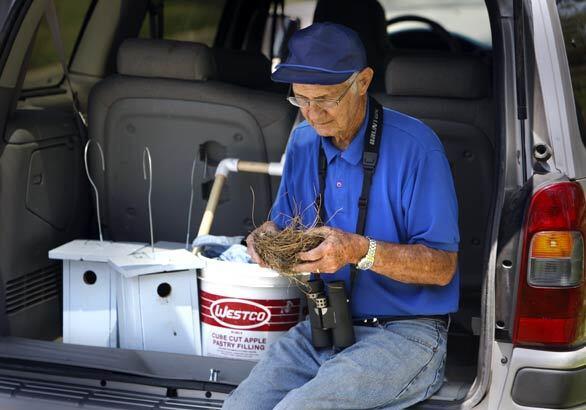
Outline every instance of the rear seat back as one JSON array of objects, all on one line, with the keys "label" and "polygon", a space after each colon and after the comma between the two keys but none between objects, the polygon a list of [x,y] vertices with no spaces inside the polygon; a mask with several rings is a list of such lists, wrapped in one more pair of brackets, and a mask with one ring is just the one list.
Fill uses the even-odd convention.
[{"label": "rear seat back", "polygon": [[275,83],[270,78],[271,64],[268,58],[260,52],[219,48],[211,49],[214,58],[217,78],[220,81],[232,84],[265,91],[271,91],[285,93],[288,91],[288,86],[282,83]]},{"label": "rear seat back", "polygon": [[[148,183],[143,180],[142,165],[144,147],[148,146],[152,156],[153,182],[152,205],[155,240],[184,241],[186,235],[192,163],[197,155],[199,164],[195,173],[195,189],[191,231],[193,239],[205,207],[206,186],[202,186],[203,178],[203,162],[200,157],[207,157],[208,169],[206,180],[211,180],[218,161],[227,157],[256,161],[278,161],[284,150],[295,113],[282,95],[218,81],[218,71],[213,52],[203,44],[158,40],[131,39],[124,42],[118,54],[118,75],[107,78],[94,87],[89,99],[89,136],[103,145],[107,172],[101,173],[95,150],[92,155],[91,168],[102,197],[103,220],[112,240],[145,241],[149,239],[147,196]],[[252,227],[250,186],[256,197],[255,218],[257,224],[267,217],[276,187],[268,176],[255,174],[235,174],[230,176],[215,217],[212,233],[225,235],[244,234]],[[245,58],[241,63],[235,55],[231,67],[246,72],[253,86],[262,75],[269,79],[270,72],[247,70]],[[252,61],[248,55],[249,66],[262,67],[262,63]]]},{"label": "rear seat back", "polygon": [[494,159],[495,155],[495,146],[493,124],[494,116],[491,98],[491,74],[489,65],[473,57],[456,57],[452,55],[432,54],[396,56],[387,66],[385,80],[386,92],[374,95],[383,105],[422,120],[435,131],[443,143],[452,169],[459,205],[461,243],[459,260],[462,290],[480,290],[483,274],[484,253],[488,243],[486,239],[495,181]]}]

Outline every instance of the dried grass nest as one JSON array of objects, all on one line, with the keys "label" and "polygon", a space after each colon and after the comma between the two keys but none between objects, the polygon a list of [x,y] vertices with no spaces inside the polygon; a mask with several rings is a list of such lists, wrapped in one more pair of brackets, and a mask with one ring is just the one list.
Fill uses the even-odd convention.
[{"label": "dried grass nest", "polygon": [[291,270],[292,267],[304,262],[298,258],[297,254],[313,249],[322,243],[325,238],[322,234],[313,233],[301,224],[300,216],[292,219],[292,222],[284,229],[276,232],[270,231],[257,232],[253,233],[255,251],[264,262],[272,269],[282,274],[289,276],[294,276],[299,274]]}]

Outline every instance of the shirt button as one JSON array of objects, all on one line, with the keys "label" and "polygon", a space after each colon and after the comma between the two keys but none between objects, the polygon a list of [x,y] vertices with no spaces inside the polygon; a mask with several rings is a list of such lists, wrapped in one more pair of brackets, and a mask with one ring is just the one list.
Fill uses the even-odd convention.
[{"label": "shirt button", "polygon": [[337,181],[336,183],[336,187],[339,188],[343,187],[342,186],[342,182],[341,181]]}]

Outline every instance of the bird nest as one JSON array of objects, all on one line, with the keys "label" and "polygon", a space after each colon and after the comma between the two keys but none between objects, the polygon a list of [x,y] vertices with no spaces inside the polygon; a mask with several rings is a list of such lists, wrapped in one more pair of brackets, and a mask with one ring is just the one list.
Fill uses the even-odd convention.
[{"label": "bird nest", "polygon": [[308,251],[315,248],[321,244],[325,238],[323,235],[314,233],[301,224],[301,218],[297,215],[285,229],[278,231],[270,231],[256,232],[253,234],[255,251],[264,262],[271,268],[282,274],[289,276],[294,276],[299,274],[291,269],[295,266],[305,262],[298,257],[299,253]]}]

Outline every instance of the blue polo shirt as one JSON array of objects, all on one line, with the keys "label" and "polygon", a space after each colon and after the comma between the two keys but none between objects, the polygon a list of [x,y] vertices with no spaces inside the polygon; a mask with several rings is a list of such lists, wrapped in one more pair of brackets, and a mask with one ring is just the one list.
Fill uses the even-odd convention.
[{"label": "blue polo shirt", "polygon": [[[379,241],[404,244],[422,244],[432,248],[454,252],[458,250],[459,238],[457,201],[450,168],[442,145],[433,131],[419,120],[389,109],[385,108],[379,158],[373,178],[368,207],[365,235]],[[325,193],[325,217],[328,225],[349,232],[355,232],[358,213],[358,203],[363,181],[362,155],[368,118],[365,118],[361,127],[348,147],[343,151],[336,148],[328,137],[320,137],[307,122],[301,123],[294,131],[287,148],[285,165],[279,191],[270,217],[282,229],[292,216],[301,212],[304,225],[310,226],[316,218],[316,210],[313,205],[319,192],[318,157],[321,138],[328,164]],[[358,318],[378,316],[424,315],[443,314],[457,311],[459,294],[459,273],[445,286],[406,284],[368,270],[358,270],[351,306],[353,317]],[[321,274],[323,280],[344,280],[349,290],[349,264],[332,275]]]}]

